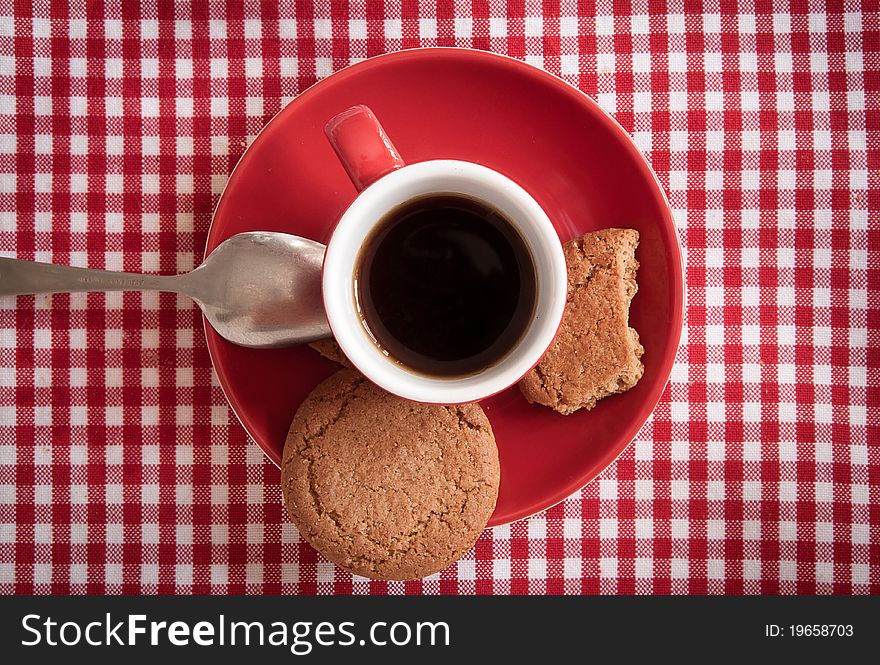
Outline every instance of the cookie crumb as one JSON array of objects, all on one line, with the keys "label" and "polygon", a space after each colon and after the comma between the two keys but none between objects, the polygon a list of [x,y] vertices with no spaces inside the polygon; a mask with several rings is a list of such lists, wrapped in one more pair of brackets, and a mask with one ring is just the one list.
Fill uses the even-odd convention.
[{"label": "cookie crumb", "polygon": [[315,350],[323,357],[345,367],[351,367],[351,363],[341,349],[335,339],[331,337],[313,342],[309,343],[310,347]]}]

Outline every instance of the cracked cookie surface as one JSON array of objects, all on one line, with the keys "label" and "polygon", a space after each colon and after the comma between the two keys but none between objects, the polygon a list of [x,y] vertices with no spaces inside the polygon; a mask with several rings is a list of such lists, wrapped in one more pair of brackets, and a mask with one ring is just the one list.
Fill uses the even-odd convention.
[{"label": "cracked cookie surface", "polygon": [[282,489],[288,512],[301,533],[327,559],[356,574],[377,579],[416,579],[445,568],[473,546],[494,510],[500,474],[497,450],[489,421],[478,404],[447,406],[411,402],[387,393],[353,370],[342,370],[318,385],[298,409],[285,444],[282,465]]},{"label": "cracked cookie surface", "polygon": [[538,365],[519,382],[520,390],[530,402],[546,405],[567,416],[581,408],[592,409],[600,398],[631,389],[643,375],[644,367],[641,361],[643,350],[637,331],[629,326],[629,305],[637,290],[636,275],[639,264],[634,254],[639,241],[639,232],[629,229],[608,229],[583,235],[565,244],[564,250],[568,271],[568,290],[566,308],[560,329],[550,348]]}]

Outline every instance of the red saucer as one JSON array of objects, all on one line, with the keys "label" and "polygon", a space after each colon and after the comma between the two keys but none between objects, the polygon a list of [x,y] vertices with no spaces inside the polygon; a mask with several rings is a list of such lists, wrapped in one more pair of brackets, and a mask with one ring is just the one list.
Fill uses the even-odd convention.
[{"label": "red saucer", "polygon": [[[418,49],[380,56],[350,67],[311,87],[277,115],[249,147],[232,174],[219,203],[208,236],[206,254],[233,234],[255,230],[283,231],[326,242],[332,225],[357,194],[324,135],[323,126],[334,114],[358,103],[372,107],[407,163],[440,158],[460,159],[487,165],[520,183],[545,208],[563,241],[587,231],[617,226],[639,229],[639,291],[632,303],[631,320],[644,346],[645,375],[633,390],[601,401],[594,409],[565,417],[543,407],[529,405],[515,387],[482,402],[498,439],[502,469],[500,495],[490,526],[506,523],[549,508],[594,478],[624,450],[652,412],[668,380],[681,332],[683,280],[680,252],[670,208],[652,170],[622,128],[592,100],[558,78],[516,60],[479,51],[459,49]],[[253,351],[223,341],[206,323],[208,349],[227,398],[247,431],[277,465],[292,415],[307,394],[338,367],[307,347]]]}]

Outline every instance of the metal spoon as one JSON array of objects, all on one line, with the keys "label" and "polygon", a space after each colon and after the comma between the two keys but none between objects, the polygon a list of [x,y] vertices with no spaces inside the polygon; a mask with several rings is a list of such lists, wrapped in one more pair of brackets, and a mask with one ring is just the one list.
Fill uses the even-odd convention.
[{"label": "metal spoon", "polygon": [[321,288],[321,271],[325,245],[293,235],[271,232],[249,232],[233,236],[220,245],[192,272],[174,276],[147,275],[69,267],[0,257],[0,296],[67,292],[151,290],[176,292],[192,298],[218,333],[227,340],[246,347],[266,348],[296,345],[331,336],[324,310]]}]

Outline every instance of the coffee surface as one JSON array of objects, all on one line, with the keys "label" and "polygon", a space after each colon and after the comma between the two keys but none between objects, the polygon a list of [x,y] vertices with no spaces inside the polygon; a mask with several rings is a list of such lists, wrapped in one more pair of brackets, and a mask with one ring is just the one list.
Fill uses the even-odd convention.
[{"label": "coffee surface", "polygon": [[392,358],[416,372],[446,377],[472,374],[499,361],[520,340],[533,315],[537,288],[535,271],[529,251],[519,233],[499,212],[478,201],[456,195],[438,195],[413,200],[388,213],[367,240],[359,258],[356,280],[356,297],[362,320],[379,347]]}]

